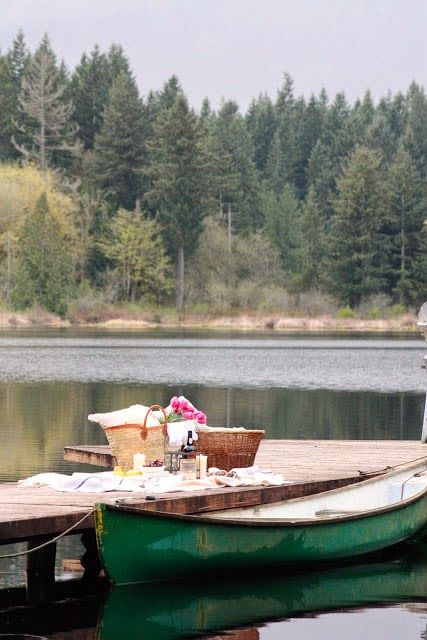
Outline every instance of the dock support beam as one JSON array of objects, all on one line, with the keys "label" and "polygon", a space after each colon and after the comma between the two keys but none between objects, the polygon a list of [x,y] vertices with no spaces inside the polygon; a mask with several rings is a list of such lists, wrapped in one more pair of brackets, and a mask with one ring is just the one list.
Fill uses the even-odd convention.
[{"label": "dock support beam", "polygon": [[[33,604],[40,604],[48,602],[54,598],[55,590],[55,571],[56,549],[56,542],[47,545],[41,549],[29,553],[27,557],[26,586],[27,602]],[[30,540],[27,547],[29,551],[51,540],[52,536],[44,535]]]},{"label": "dock support beam", "polygon": [[427,442],[427,393],[426,396],[424,412],[423,425],[421,440],[421,443],[426,444]]}]

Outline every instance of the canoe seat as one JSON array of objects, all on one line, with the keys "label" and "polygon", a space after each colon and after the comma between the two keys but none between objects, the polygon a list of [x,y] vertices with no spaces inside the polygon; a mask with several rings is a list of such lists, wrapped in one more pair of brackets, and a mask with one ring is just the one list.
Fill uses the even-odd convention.
[{"label": "canoe seat", "polygon": [[318,517],[333,517],[343,515],[355,515],[360,513],[360,510],[333,509],[323,509],[315,512],[315,516]]}]

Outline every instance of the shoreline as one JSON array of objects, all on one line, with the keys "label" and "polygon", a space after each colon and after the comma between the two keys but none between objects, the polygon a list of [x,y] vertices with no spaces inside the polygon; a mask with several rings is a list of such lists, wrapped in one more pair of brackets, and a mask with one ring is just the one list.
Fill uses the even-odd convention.
[{"label": "shoreline", "polygon": [[150,321],[142,316],[129,318],[125,316],[97,322],[86,322],[74,323],[49,313],[26,313],[0,312],[0,329],[51,328],[76,328],[129,329],[147,330],[158,329],[191,329],[253,331],[271,331],[281,333],[344,333],[399,333],[420,335],[421,331],[417,324],[417,317],[412,314],[407,314],[393,318],[364,319],[356,318],[345,318],[339,319],[332,316],[306,317],[287,316],[279,314],[243,314],[236,316],[223,316],[215,317],[199,316],[190,314],[181,319],[163,319],[159,322]]}]

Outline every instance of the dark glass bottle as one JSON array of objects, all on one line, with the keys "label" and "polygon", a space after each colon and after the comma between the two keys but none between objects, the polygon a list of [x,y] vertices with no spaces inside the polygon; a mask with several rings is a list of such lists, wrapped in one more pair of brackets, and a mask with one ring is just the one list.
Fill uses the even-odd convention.
[{"label": "dark glass bottle", "polygon": [[186,445],[182,448],[182,457],[185,458],[195,458],[196,454],[196,448],[193,442],[193,438],[191,429],[188,432]]},{"label": "dark glass bottle", "polygon": [[180,471],[183,475],[185,480],[193,480],[197,478],[196,455],[196,448],[193,443],[192,431],[189,429],[187,439],[187,444],[183,447],[181,455],[180,466]]}]

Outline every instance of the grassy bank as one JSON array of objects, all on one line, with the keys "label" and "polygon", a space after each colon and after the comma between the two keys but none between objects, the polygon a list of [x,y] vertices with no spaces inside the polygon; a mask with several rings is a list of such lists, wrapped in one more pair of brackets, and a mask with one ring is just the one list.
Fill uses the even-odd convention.
[{"label": "grassy bank", "polygon": [[340,332],[344,333],[361,332],[379,332],[419,333],[417,326],[417,317],[413,312],[391,317],[377,318],[340,317],[325,314],[315,317],[277,313],[264,314],[249,311],[231,315],[217,315],[204,312],[194,312],[179,316],[173,309],[143,311],[139,309],[112,307],[96,314],[87,315],[82,312],[79,316],[73,315],[64,319],[40,309],[34,309],[18,313],[6,309],[0,310],[0,327],[3,328],[92,326],[115,329],[121,328],[144,329],[160,327],[169,328],[187,327],[192,328],[227,329],[247,331],[258,330],[272,330],[280,332]]}]

